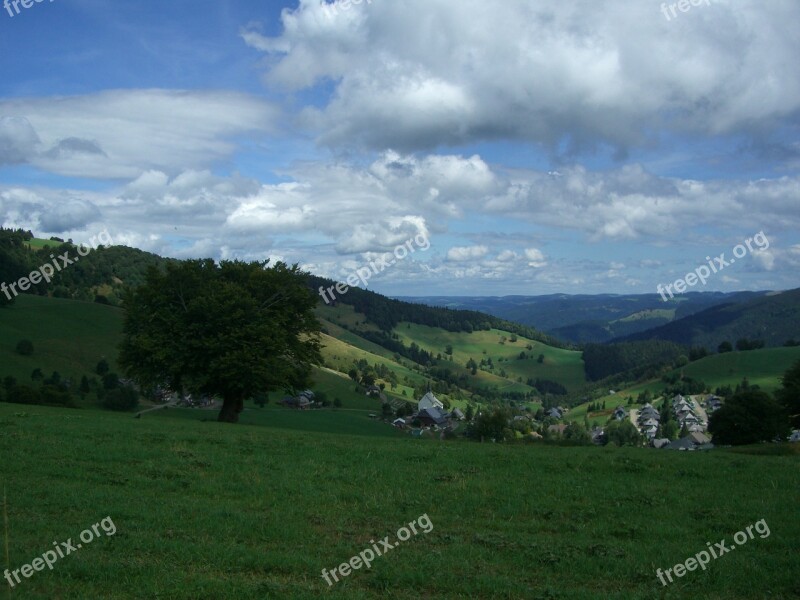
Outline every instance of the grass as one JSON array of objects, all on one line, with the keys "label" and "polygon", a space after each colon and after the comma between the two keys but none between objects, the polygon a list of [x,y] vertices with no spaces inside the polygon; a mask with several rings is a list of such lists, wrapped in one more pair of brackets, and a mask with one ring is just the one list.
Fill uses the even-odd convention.
[{"label": "grass", "polygon": [[687,376],[704,381],[713,388],[724,385],[730,385],[734,387],[746,376],[751,384],[756,384],[766,391],[773,392],[781,386],[780,378],[796,361],[800,360],[800,347],[789,347],[787,348],[769,348],[753,351],[716,354],[690,364],[685,367],[684,371]]},{"label": "grass", "polygon": [[[94,373],[98,361],[104,357],[110,363],[112,370],[116,370],[117,347],[121,339],[123,311],[109,306],[63,299],[55,299],[21,294],[12,306],[0,310],[0,376],[14,375],[20,382],[29,382],[32,371],[38,367],[47,375],[56,370],[65,378],[70,377],[79,382],[81,375]],[[34,355],[21,357],[16,351],[16,344],[23,339],[29,339],[34,344]]]},{"label": "grass", "polygon": [[[171,598],[175,599],[326,598],[339,599],[416,598],[593,599],[696,598],[735,600],[754,597],[795,598],[800,594],[796,495],[800,481],[797,455],[756,455],[734,452],[686,453],[633,449],[495,445],[291,430],[286,427],[315,415],[264,409],[265,426],[227,426],[171,411],[155,418],[0,404],[0,486],[7,486],[12,570],[51,549],[53,540],[65,541],[109,515],[118,529],[114,536],[100,538],[12,589],[8,597],[34,600]],[[772,531],[767,539],[756,539],[665,588],[656,580],[655,568],[668,568],[740,530],[764,518]],[[428,534],[415,536],[329,589],[321,576],[371,544],[426,513],[435,528]]]},{"label": "grass", "polygon": [[[444,331],[440,329],[422,325],[402,323],[394,330],[407,346],[415,342],[422,348],[435,354],[444,353],[447,345],[453,346],[453,367],[464,368],[470,357],[478,363],[483,359],[491,358],[494,364],[494,373],[478,371],[479,380],[512,391],[533,391],[531,387],[524,384],[528,378],[542,378],[559,382],[571,391],[585,384],[585,375],[581,352],[559,349],[519,336],[516,342],[510,342],[511,334],[500,330],[481,331],[470,333]],[[525,352],[530,358],[519,360],[520,352]],[[540,354],[544,355],[544,361],[541,365],[536,360]],[[506,371],[506,378],[498,376],[501,369]],[[522,378],[523,383],[518,383],[516,378]],[[526,345],[531,345],[532,349],[528,350]]]}]

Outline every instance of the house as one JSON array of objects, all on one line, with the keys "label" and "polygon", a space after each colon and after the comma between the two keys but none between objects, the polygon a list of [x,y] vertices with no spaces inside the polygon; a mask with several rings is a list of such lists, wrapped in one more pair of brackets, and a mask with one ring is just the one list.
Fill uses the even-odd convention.
[{"label": "house", "polygon": [[639,419],[641,420],[642,418],[647,419],[651,418],[660,419],[660,414],[652,405],[648,403],[639,411]]},{"label": "house", "polygon": [[669,445],[670,441],[668,438],[661,438],[657,439],[653,439],[651,440],[651,444],[654,448],[659,449],[663,448]]},{"label": "house", "polygon": [[435,408],[440,410],[444,409],[443,403],[437,399],[433,393],[429,391],[419,400],[418,405],[418,411],[421,412],[426,409],[431,408]]},{"label": "house", "polygon": [[717,410],[722,406],[722,402],[720,398],[716,396],[712,395],[706,400],[705,404],[707,412],[713,412]]},{"label": "house", "polygon": [[380,387],[376,385],[372,385],[366,388],[366,395],[370,397],[378,397],[381,395],[382,391]]},{"label": "house", "polygon": [[695,449],[695,444],[688,436],[681,439],[671,442],[663,447],[669,450],[673,450],[692,451]]},{"label": "house", "polygon": [[398,428],[403,429],[405,428],[407,424],[405,420],[406,419],[398,418],[392,422],[392,425]]},{"label": "house", "polygon": [[618,406],[613,413],[614,420],[621,421],[628,417],[628,411],[622,406]]},{"label": "house", "polygon": [[710,443],[711,439],[703,433],[696,432],[694,433],[690,433],[688,437],[697,445],[702,445]]},{"label": "house", "polygon": [[688,451],[701,450],[705,450],[713,448],[708,437],[701,433],[693,433],[673,442],[664,447],[667,449]]},{"label": "house", "polygon": [[430,407],[419,411],[416,417],[422,425],[426,425],[430,426],[434,425],[442,427],[447,426],[449,423],[447,416],[440,408],[434,407]]},{"label": "house", "polygon": [[673,411],[675,413],[687,410],[691,411],[692,407],[688,403],[682,400],[673,404]]},{"label": "house", "polygon": [[563,418],[563,412],[561,408],[559,407],[553,407],[546,412],[547,416],[552,418],[559,419]]},{"label": "house", "polygon": [[296,409],[306,410],[312,407],[314,403],[315,395],[311,390],[306,390],[301,392],[296,397],[284,397],[281,402],[285,406]]},{"label": "house", "polygon": [[794,430],[791,434],[788,439],[789,442],[794,443],[800,442],[800,430]]},{"label": "house", "polygon": [[455,408],[451,413],[451,417],[461,421],[465,420],[466,418],[464,414],[459,408]]},{"label": "house", "polygon": [[658,431],[658,426],[652,426],[650,427],[646,427],[641,430],[642,434],[649,441],[655,439]]}]

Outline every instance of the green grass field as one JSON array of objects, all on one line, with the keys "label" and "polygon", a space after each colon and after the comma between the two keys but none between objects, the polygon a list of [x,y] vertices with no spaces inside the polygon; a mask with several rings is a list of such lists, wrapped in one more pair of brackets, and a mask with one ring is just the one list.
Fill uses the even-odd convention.
[{"label": "green grass field", "polygon": [[769,348],[745,352],[734,352],[713,355],[687,365],[684,369],[685,375],[697,379],[703,380],[713,388],[727,384],[733,387],[746,376],[751,384],[756,384],[766,391],[773,392],[780,387],[779,376],[789,369],[791,365],[800,359],[800,347],[789,347],[787,348]]},{"label": "green grass field", "polygon": [[[48,375],[53,371],[58,371],[64,378],[70,377],[78,381],[82,375],[93,373],[98,362],[103,358],[109,360],[112,370],[116,370],[117,347],[121,338],[123,310],[104,305],[68,300],[26,295],[20,295],[12,306],[0,309],[0,376],[12,375],[22,382],[29,382],[32,371],[38,367]],[[21,338],[33,341],[34,351],[33,356],[20,356],[15,349]]]},{"label": "green grass field", "polygon": [[[435,354],[444,353],[447,345],[453,346],[453,364],[463,371],[470,357],[477,362],[490,357],[495,365],[494,373],[479,371],[477,377],[482,382],[512,391],[533,391],[531,387],[524,384],[528,378],[542,378],[559,382],[572,391],[586,383],[581,352],[559,349],[520,336],[515,343],[510,341],[511,334],[500,330],[481,331],[470,333],[445,331],[422,325],[402,323],[394,330],[407,346],[415,342],[422,348]],[[520,352],[525,352],[530,358],[518,360]],[[545,356],[544,361],[541,365],[536,360],[541,353]],[[499,376],[501,368],[507,372],[505,378]],[[516,382],[517,378],[522,378],[523,383]],[[531,345],[532,349],[528,350],[526,345]]]},{"label": "green grass field", "polygon": [[[324,433],[336,429],[337,412],[245,411],[242,420],[262,418],[268,426],[230,425],[198,421],[198,411],[167,411],[134,419],[129,415],[0,404],[0,484],[7,495],[9,569],[18,569],[51,548],[53,541],[77,540],[81,531],[109,516],[117,534],[99,538],[12,589],[5,585],[7,597],[29,600],[216,599],[397,598],[599,599],[696,598],[733,600],[747,598],[797,599],[800,558],[796,548],[800,527],[796,512],[799,484],[798,455],[775,455],[776,446],[734,452],[686,453],[632,449],[502,445]],[[772,535],[753,540],[664,588],[656,577],[655,568],[667,569],[722,539],[764,518]],[[397,530],[426,513],[434,530],[411,538],[329,589],[320,570],[334,568],[387,535],[394,543]]]}]

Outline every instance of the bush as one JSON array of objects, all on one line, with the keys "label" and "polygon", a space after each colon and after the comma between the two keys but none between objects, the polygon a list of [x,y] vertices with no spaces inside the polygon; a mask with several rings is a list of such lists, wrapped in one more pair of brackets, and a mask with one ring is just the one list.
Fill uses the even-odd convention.
[{"label": "bush", "polygon": [[23,404],[28,404],[32,405],[41,403],[41,398],[38,390],[32,387],[23,384],[21,385],[15,385],[7,390],[7,396],[6,401],[10,403]]},{"label": "bush", "polygon": [[129,411],[135,409],[138,405],[138,393],[134,388],[127,386],[123,386],[105,392],[103,399],[103,406],[107,409],[117,411]]},{"label": "bush", "polygon": [[29,356],[33,354],[34,350],[33,343],[29,340],[25,339],[18,342],[16,349],[17,353],[23,356]]},{"label": "bush", "polygon": [[108,390],[112,390],[116,389],[120,387],[120,383],[118,375],[115,373],[108,373],[103,376],[103,385],[104,389]]},{"label": "bush", "polygon": [[69,407],[75,407],[72,397],[68,390],[62,386],[54,385],[44,385],[39,392],[41,404]]}]

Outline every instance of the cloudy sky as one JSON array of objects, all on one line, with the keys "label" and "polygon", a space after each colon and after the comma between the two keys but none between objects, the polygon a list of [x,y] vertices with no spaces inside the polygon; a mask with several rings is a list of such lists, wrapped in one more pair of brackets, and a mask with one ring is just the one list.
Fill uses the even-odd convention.
[{"label": "cloudy sky", "polygon": [[115,242],[170,256],[285,260],[324,276],[344,280],[353,269],[421,234],[432,244],[376,276],[369,287],[390,295],[483,295],[569,293],[649,293],[720,254],[763,231],[770,247],[742,257],[696,290],[786,289],[800,286],[800,5],[796,0],[700,0],[686,12],[649,0],[366,0],[331,5],[318,0],[38,0],[29,7],[9,4],[0,14],[0,224],[82,241],[107,228]]}]

